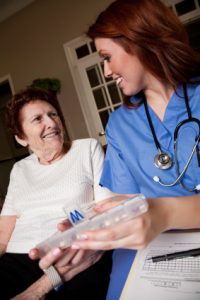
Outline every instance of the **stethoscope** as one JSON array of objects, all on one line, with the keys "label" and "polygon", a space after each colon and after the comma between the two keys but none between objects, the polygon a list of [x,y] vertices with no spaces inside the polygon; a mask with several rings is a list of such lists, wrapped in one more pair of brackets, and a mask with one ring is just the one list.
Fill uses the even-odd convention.
[{"label": "stethoscope", "polygon": [[[200,183],[192,188],[188,188],[182,181],[182,179],[187,170],[189,166],[195,151],[197,152],[197,156],[199,167],[200,165],[200,160],[199,153],[198,144],[200,140],[200,120],[192,117],[191,108],[190,110],[188,96],[186,84],[183,84],[184,98],[187,111],[188,114],[188,118],[180,122],[176,127],[174,133],[174,161],[176,170],[176,174],[177,178],[171,183],[165,183],[157,176],[153,176],[153,180],[163,186],[167,187],[171,187],[179,183],[186,191],[192,192],[196,190],[200,190]],[[199,128],[199,132],[197,137],[196,137],[194,146],[186,164],[181,173],[179,171],[179,165],[177,157],[177,141],[179,132],[181,127],[185,124],[195,122]],[[154,163],[157,168],[164,170],[171,168],[173,164],[171,156],[167,152],[162,151],[161,146],[157,138],[153,124],[150,116],[149,111],[147,104],[146,98],[144,96],[144,105],[146,114],[151,131],[153,136],[154,142],[158,151],[154,158]]]}]

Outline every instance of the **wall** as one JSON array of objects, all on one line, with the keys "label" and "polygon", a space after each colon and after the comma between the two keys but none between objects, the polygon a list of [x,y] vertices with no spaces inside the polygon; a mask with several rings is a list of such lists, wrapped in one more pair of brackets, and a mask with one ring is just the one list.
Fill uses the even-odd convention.
[{"label": "wall", "polygon": [[5,21],[0,24],[0,78],[10,74],[13,81],[15,92],[17,92],[31,83],[33,79],[45,77],[55,77],[60,79],[62,84],[62,90],[59,96],[59,100],[66,122],[70,137],[73,139],[77,138],[88,137],[88,133],[69,69],[63,48],[63,44],[81,35],[86,31],[88,26],[94,21],[99,12],[112,2],[111,0],[37,0]]}]

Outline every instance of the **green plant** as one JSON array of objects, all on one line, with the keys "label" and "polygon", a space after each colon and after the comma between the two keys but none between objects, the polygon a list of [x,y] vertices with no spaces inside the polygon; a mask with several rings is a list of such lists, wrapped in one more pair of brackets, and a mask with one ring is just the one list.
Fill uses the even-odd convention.
[{"label": "green plant", "polygon": [[34,80],[33,79],[32,85],[31,83],[30,87],[36,87],[48,90],[56,94],[60,93],[61,89],[61,83],[59,79],[53,78],[39,78]]}]

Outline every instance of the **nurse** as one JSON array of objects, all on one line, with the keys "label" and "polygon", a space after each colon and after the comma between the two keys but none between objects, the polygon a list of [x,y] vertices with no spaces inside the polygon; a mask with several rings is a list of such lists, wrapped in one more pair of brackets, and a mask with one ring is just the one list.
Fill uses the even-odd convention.
[{"label": "nurse", "polygon": [[[74,242],[72,249],[99,249],[104,250],[115,249],[113,257],[113,266],[107,300],[115,300],[119,298],[137,249],[143,249],[150,241],[163,231],[174,228],[200,228],[200,203],[199,186],[200,182],[199,135],[200,102],[200,56],[190,47],[185,29],[173,12],[158,0],[117,0],[101,13],[94,24],[88,29],[88,36],[94,40],[98,52],[104,64],[104,72],[106,77],[112,77],[125,95],[124,104],[117,110],[111,114],[106,130],[108,144],[101,184],[116,193],[125,194],[143,193],[148,200],[149,206],[148,212],[139,217],[117,225],[113,228],[84,233],[79,241]],[[50,253],[40,261],[40,267],[46,267],[59,258]],[[116,205],[116,200],[97,207],[100,212]]]},{"label": "nurse", "polygon": [[[94,24],[88,29],[88,36],[94,40],[98,52],[104,64],[104,77],[112,77],[125,95],[124,104],[117,110],[111,114],[106,130],[108,144],[101,184],[116,193],[125,194],[143,193],[149,200],[149,211],[142,216],[130,221],[115,226],[114,228],[85,233],[82,238],[86,240],[76,242],[72,247],[76,249],[117,249],[113,256],[113,267],[107,299],[112,300],[119,298],[137,249],[143,248],[160,233],[170,228],[189,228],[200,227],[200,189],[199,131],[200,107],[200,56],[190,47],[185,29],[173,12],[158,0],[117,0],[101,13]],[[101,207],[98,207],[99,211],[110,208],[114,204],[110,202]]]}]

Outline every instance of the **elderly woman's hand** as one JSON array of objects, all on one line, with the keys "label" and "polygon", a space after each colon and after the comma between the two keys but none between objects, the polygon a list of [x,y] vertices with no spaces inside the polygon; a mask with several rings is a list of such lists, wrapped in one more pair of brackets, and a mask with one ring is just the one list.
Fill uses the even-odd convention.
[{"label": "elderly woman's hand", "polygon": [[[83,271],[94,264],[102,257],[103,253],[103,251],[97,250],[99,251],[89,250],[80,250],[75,253],[73,249],[69,249],[71,250],[69,251],[72,255],[71,259],[69,260],[68,261],[69,253],[65,257],[64,252],[61,258],[54,264],[54,266],[60,275],[63,280],[64,281],[68,281],[74,277],[74,276]],[[40,261],[40,266],[43,267],[44,262],[46,265],[46,260],[45,262],[44,259]],[[51,258],[48,258],[48,261],[51,265],[53,261]]]},{"label": "elderly woman's hand", "polygon": [[[55,248],[50,251],[43,257],[39,260],[39,265],[41,269],[46,269],[52,265],[56,268],[63,281],[67,281],[71,279],[76,275],[91,266],[99,260],[103,254],[103,251],[83,250],[76,250],[68,248],[62,250],[59,248]],[[64,231],[70,228],[72,224],[67,220],[65,220],[57,225],[59,231]],[[36,259],[40,258],[40,254],[38,248],[34,248],[30,250],[29,255],[31,259]]]},{"label": "elderly woman's hand", "polygon": [[[148,199],[149,206],[149,210],[145,213],[135,218],[120,223],[105,229],[84,232],[79,238],[80,239],[73,242],[72,249],[91,249],[95,250],[97,249],[106,250],[118,248],[137,249],[141,249],[147,246],[148,243],[152,240],[160,233],[168,229],[169,225],[170,206],[169,203],[170,199],[166,198],[158,199]],[[96,208],[99,212],[102,212],[109,209],[118,204],[115,200],[110,200],[110,201],[101,205]]]},{"label": "elderly woman's hand", "polygon": [[[60,248],[56,248],[46,254],[40,261],[39,264],[42,269],[48,269],[53,264],[55,269],[56,269],[63,281],[68,281],[74,277],[74,276],[83,271],[92,265],[100,259],[104,251],[82,250],[74,250],[70,248],[64,250],[58,249]],[[47,275],[44,275],[24,291],[16,296],[11,300],[41,300],[45,299],[45,295],[52,290],[53,286]],[[29,256],[33,259],[39,258],[39,250],[35,248],[30,251]]]},{"label": "elderly woman's hand", "polygon": [[[39,263],[40,269],[46,269],[52,265],[56,268],[63,281],[68,281],[76,275],[91,266],[99,260],[103,254],[103,251],[83,250],[76,250],[69,248],[62,250],[59,248],[55,248],[47,253],[45,256],[40,259]],[[30,258],[35,259],[39,257],[39,251],[36,249],[32,249],[29,254]]]}]

